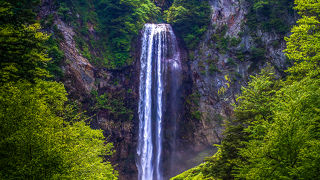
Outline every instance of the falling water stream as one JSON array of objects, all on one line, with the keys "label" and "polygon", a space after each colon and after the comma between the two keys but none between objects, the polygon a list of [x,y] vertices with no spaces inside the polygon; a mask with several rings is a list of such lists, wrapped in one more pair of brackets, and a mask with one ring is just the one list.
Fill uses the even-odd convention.
[{"label": "falling water stream", "polygon": [[[140,60],[141,65],[140,74],[140,84],[139,91],[140,95],[139,104],[139,137],[137,151],[137,155],[138,180],[162,180],[164,176],[162,170],[163,132],[164,116],[165,109],[167,106],[165,105],[166,87],[171,87],[169,91],[176,91],[173,87],[177,86],[176,84],[172,85],[168,84],[174,82],[173,78],[178,78],[178,75],[181,71],[180,55],[176,38],[170,25],[166,24],[146,24],[143,31],[141,55]],[[168,79],[172,79],[169,82]],[[176,94],[174,92],[170,94]]]}]

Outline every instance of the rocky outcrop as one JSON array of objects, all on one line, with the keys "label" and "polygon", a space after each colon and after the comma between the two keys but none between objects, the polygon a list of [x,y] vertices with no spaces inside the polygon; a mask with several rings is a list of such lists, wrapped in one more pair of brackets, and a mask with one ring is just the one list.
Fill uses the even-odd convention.
[{"label": "rocky outcrop", "polygon": [[[250,75],[257,73],[268,63],[275,67],[279,76],[288,65],[283,50],[285,47],[285,42],[282,35],[277,34],[273,32],[265,32],[258,30],[252,33],[245,24],[249,5],[245,1],[231,0],[210,0],[210,4],[212,9],[211,23],[209,29],[206,33],[201,41],[200,45],[195,51],[189,52],[191,61],[190,64],[193,82],[193,92],[201,94],[198,105],[201,116],[199,122],[195,124],[196,130],[194,133],[192,142],[201,146],[219,143],[223,137],[222,133],[223,129],[223,121],[231,117],[233,108],[230,104],[235,103],[236,96],[241,92],[241,87],[246,85]],[[256,47],[255,39],[260,39],[263,47],[265,57],[260,60],[253,61],[251,55],[252,49]],[[226,50],[220,46],[229,41],[229,45]]]},{"label": "rocky outcrop", "polygon": [[63,34],[64,40],[60,42],[60,48],[64,51],[66,60],[65,61],[65,66],[63,66],[64,73],[65,77],[64,79],[64,83],[68,91],[73,97],[82,101],[84,97],[88,96],[92,90],[96,90],[97,88],[95,84],[95,77],[94,73],[95,69],[89,62],[86,58],[84,58],[76,47],[76,44],[73,38],[75,34],[72,28],[59,19],[58,19],[53,23],[57,25],[58,30]]},{"label": "rocky outcrop", "polygon": [[41,3],[40,10],[38,14],[38,19],[45,19],[50,16],[54,17],[53,18],[53,22],[52,27],[56,27],[58,32],[56,32],[51,28],[45,29],[50,33],[56,33],[55,36],[61,36],[60,44],[60,49],[63,50],[65,56],[65,60],[63,64],[64,79],[63,80],[65,86],[72,98],[78,100],[82,101],[89,96],[91,91],[97,89],[96,85],[94,84],[95,80],[95,68],[91,65],[87,59],[83,57],[77,48],[76,43],[74,39],[75,33],[72,27],[61,20],[57,15],[57,8],[53,0],[42,0]]},{"label": "rocky outcrop", "polygon": [[[109,99],[106,100],[117,103],[119,104],[110,104],[110,106],[122,106],[119,108],[125,108],[125,115],[111,112],[114,110],[101,108],[94,110],[96,120],[92,122],[93,127],[96,128],[102,129],[109,142],[114,144],[115,153],[110,159],[118,170],[120,175],[120,179],[130,179],[129,177],[136,173],[135,161],[136,143],[136,121],[137,103],[138,94],[137,90],[138,86],[138,81],[136,73],[139,73],[134,68],[134,66],[115,71],[111,71],[101,68],[96,68],[91,65],[86,58],[84,58],[76,47],[73,38],[74,34],[73,30],[60,20],[57,20],[55,23],[64,36],[64,40],[59,44],[65,53],[66,61],[64,68],[65,76],[64,83],[72,99],[80,100],[84,108],[94,108],[88,105],[94,105],[94,97],[91,97],[91,91],[95,90],[100,95],[108,95]],[[115,111],[123,111],[123,109],[115,109]]]}]

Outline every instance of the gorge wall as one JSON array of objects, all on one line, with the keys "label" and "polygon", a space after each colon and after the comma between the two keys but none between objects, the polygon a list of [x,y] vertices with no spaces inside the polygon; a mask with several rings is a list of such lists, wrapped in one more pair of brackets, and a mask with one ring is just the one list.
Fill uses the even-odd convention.
[{"label": "gorge wall", "polygon": [[[250,29],[246,24],[248,11],[250,10],[250,4],[245,1],[231,0],[211,0],[210,3],[212,10],[210,27],[202,39],[198,47],[193,51],[189,51],[189,56],[190,70],[192,75],[193,87],[192,86],[193,97],[197,97],[198,101],[196,105],[198,105],[199,121],[193,125],[197,128],[190,135],[193,143],[201,147],[206,144],[212,144],[219,143],[223,137],[222,134],[222,128],[223,120],[232,116],[232,108],[231,104],[235,102],[236,96],[241,92],[241,86],[245,86],[251,74],[257,73],[268,64],[274,67],[280,76],[289,64],[282,50],[285,48],[285,42],[282,38],[286,35],[272,31],[267,32],[258,28],[254,30]],[[291,26],[295,20],[289,15],[285,17]]]},{"label": "gorge wall", "polygon": [[[172,156],[164,160],[165,165],[176,161],[176,166],[167,171],[169,176],[177,174],[201,162],[204,156],[212,155],[215,151],[213,144],[218,144],[223,138],[222,132],[224,120],[232,117],[232,108],[230,104],[235,102],[236,96],[241,90],[241,86],[245,86],[250,76],[269,64],[275,68],[278,74],[282,75],[284,69],[289,65],[282,51],[285,47],[284,35],[273,31],[266,32],[258,28],[253,30],[246,24],[250,6],[249,2],[238,0],[209,0],[212,11],[210,24],[205,34],[201,39],[199,45],[193,50],[188,50],[178,35],[183,71],[183,80],[181,95],[183,99],[183,108],[177,122],[176,141],[172,142],[165,141],[171,137],[170,124],[165,127],[164,138],[164,156],[168,154],[170,143],[175,143],[175,151]],[[77,100],[93,119],[91,123],[93,128],[103,128],[107,140],[113,142],[116,152],[111,159],[119,173],[121,179],[133,179],[137,177],[136,156],[136,149],[138,142],[138,134],[139,120],[138,116],[139,86],[141,37],[137,37],[133,43],[136,48],[132,53],[134,62],[129,66],[115,70],[98,67],[91,63],[78,48],[75,39],[78,35],[72,25],[66,22],[57,14],[55,5],[52,0],[44,0],[40,9],[39,18],[46,17],[53,13],[53,28],[45,29],[50,33],[62,35],[62,39],[59,43],[59,47],[63,50],[65,57],[62,67],[64,74],[62,80],[72,99]],[[88,24],[90,37],[101,38],[92,25]],[[293,24],[294,18],[289,15],[285,17],[287,21]],[[158,1],[158,3],[164,3],[167,1]],[[93,49],[90,53],[97,53]],[[102,106],[101,101],[106,102]]]}]

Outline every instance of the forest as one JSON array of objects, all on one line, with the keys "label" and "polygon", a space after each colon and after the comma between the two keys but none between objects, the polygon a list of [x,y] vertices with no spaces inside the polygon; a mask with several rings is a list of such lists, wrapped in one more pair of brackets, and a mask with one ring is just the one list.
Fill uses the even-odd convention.
[{"label": "forest", "polygon": [[[245,21],[241,23],[241,31],[235,35],[230,34],[227,24],[218,24],[219,19],[212,18],[215,11],[213,7],[218,0],[21,0],[2,0],[0,6],[0,179],[127,179],[140,173],[136,152],[138,137],[140,112],[138,100],[142,93],[138,91],[139,85],[140,60],[141,38],[145,24],[171,24],[181,51],[182,64],[187,63],[183,68],[183,79],[191,78],[181,92],[184,110],[174,109],[181,112],[177,134],[182,142],[177,144],[183,148],[191,146],[189,134],[196,134],[198,126],[205,113],[200,108],[200,101],[208,97],[197,90],[195,85],[200,76],[222,76],[222,83],[214,93],[221,99],[227,99],[235,82],[240,82],[241,88],[234,101],[226,101],[233,111],[228,115],[217,115],[219,123],[224,124],[220,142],[208,145],[218,151],[205,158],[193,168],[180,170],[178,165],[173,178],[164,175],[162,179],[184,180],[201,179],[319,179],[320,173],[320,0],[242,0],[246,8]],[[93,78],[88,93],[80,89],[75,93],[68,82],[77,82],[68,69],[72,69],[74,65],[69,56],[76,56],[85,59],[92,69]],[[281,49],[286,66],[283,70],[273,62],[270,51],[259,34],[269,33],[281,38],[272,42],[272,50]],[[73,28],[73,36],[71,41],[75,43],[75,50],[69,53],[64,46],[69,39],[61,29],[62,25]],[[242,77],[230,68],[242,63],[254,64],[248,70],[248,78]],[[217,52],[202,63],[204,51],[202,48],[206,38],[210,39],[210,48]],[[171,151],[173,144],[165,141],[171,138],[171,127],[166,127],[163,137],[164,151]],[[222,64],[227,67],[229,71],[220,69],[219,61],[221,57],[225,58]],[[199,75],[189,68],[196,62],[199,69]],[[81,77],[79,81],[90,82],[83,74],[77,72]],[[163,157],[163,168],[171,161]],[[124,135],[129,127],[131,135]],[[253,46],[244,50],[248,44]],[[252,43],[246,43],[246,38]],[[45,3],[50,4],[47,9]]]}]

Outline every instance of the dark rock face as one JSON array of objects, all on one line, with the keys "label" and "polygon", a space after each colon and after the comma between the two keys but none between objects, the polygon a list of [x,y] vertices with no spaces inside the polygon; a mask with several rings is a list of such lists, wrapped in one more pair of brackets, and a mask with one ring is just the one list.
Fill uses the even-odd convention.
[{"label": "dark rock face", "polygon": [[170,7],[173,2],[173,0],[154,0],[155,4],[159,7],[163,9],[166,9]]},{"label": "dark rock face", "polygon": [[[246,15],[248,11],[248,5],[245,1],[231,0],[209,0],[212,9],[211,24],[196,50],[188,53],[193,55],[190,65],[193,84],[193,92],[199,93],[199,110],[201,114],[200,120],[194,122],[195,131],[192,142],[200,150],[204,145],[217,144],[222,140],[223,121],[228,118],[232,117],[233,109],[230,104],[234,103],[237,96],[241,91],[241,87],[246,85],[250,75],[257,73],[269,63],[274,67],[280,76],[283,71],[289,65],[286,61],[284,53],[282,52],[285,47],[285,42],[282,36],[273,32],[264,32],[260,30],[252,33],[260,39],[266,53],[264,60],[256,61],[252,61],[248,54],[256,45],[248,27],[245,26],[246,19]],[[226,50],[221,51],[222,47],[217,47],[221,40],[221,36],[238,42]],[[273,46],[271,42],[278,41],[278,46]],[[239,54],[244,56],[239,58]]]},{"label": "dark rock face", "polygon": [[106,92],[114,96],[123,97],[119,99],[124,101],[125,105],[128,109],[132,110],[133,114],[132,119],[126,119],[123,117],[115,117],[106,109],[102,109],[98,111],[97,116],[96,122],[97,128],[103,129],[108,141],[114,143],[115,154],[111,158],[111,160],[116,167],[117,170],[119,171],[120,179],[136,179],[133,177],[137,177],[137,170],[135,164],[135,158],[137,142],[138,122],[138,114],[137,116],[138,108],[138,101],[139,95],[138,88],[139,82],[137,77],[139,76],[137,71],[134,71],[134,67],[129,68],[114,72],[102,71],[97,74],[96,79],[100,82],[98,86],[98,91],[102,93]]},{"label": "dark rock face", "polygon": [[90,64],[88,60],[81,55],[76,47],[76,44],[73,38],[74,32],[72,28],[67,25],[58,18],[55,22],[58,28],[64,36],[64,40],[60,44],[60,48],[64,51],[66,60],[65,66],[63,68],[65,75],[64,83],[69,93],[73,98],[81,101],[90,94],[91,91],[97,89],[96,85],[94,84],[95,80],[95,76],[94,74],[95,68]]}]

